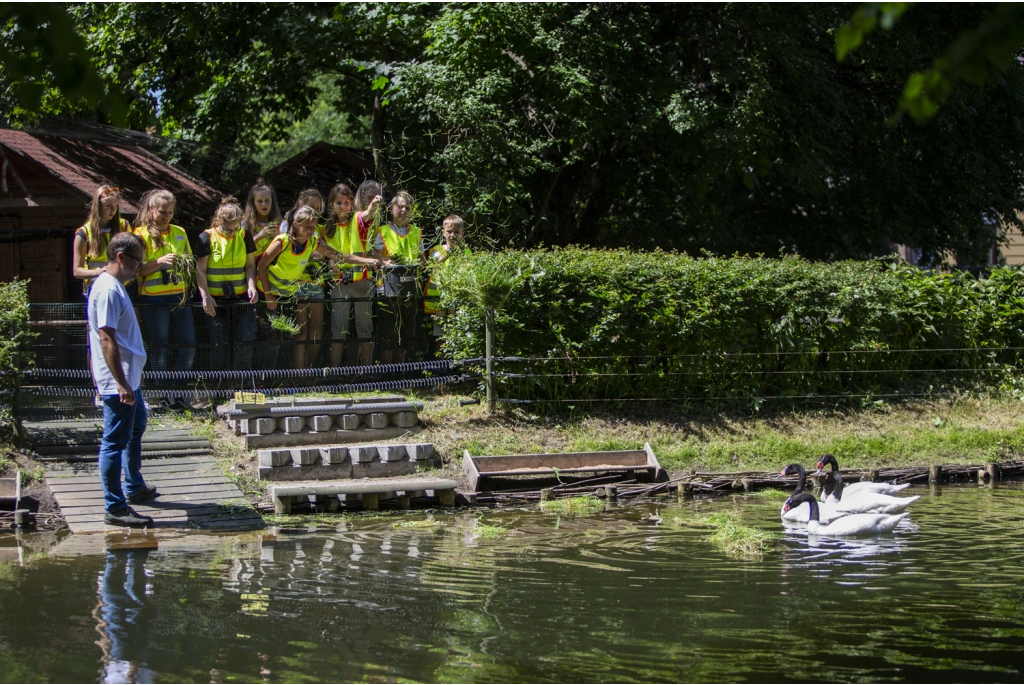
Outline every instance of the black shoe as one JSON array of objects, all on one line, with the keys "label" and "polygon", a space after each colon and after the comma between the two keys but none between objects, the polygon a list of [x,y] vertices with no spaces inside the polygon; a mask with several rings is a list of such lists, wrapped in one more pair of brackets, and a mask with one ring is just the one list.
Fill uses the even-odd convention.
[{"label": "black shoe", "polygon": [[156,498],[159,494],[156,487],[151,485],[145,485],[143,491],[127,497],[127,501],[131,504],[137,504]]},{"label": "black shoe", "polygon": [[134,528],[143,528],[153,525],[153,518],[140,515],[130,507],[127,506],[120,510],[112,512],[106,512],[104,515],[104,523],[110,525],[131,527]]}]

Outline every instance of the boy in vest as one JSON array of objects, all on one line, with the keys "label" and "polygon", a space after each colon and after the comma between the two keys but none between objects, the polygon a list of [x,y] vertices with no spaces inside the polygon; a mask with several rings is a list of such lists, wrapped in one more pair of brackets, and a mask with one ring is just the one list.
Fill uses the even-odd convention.
[{"label": "boy in vest", "polygon": [[[456,215],[450,215],[443,220],[441,235],[441,243],[430,250],[428,264],[432,266],[440,264],[446,260],[453,254],[460,252],[468,254],[469,250],[464,245],[464,236],[465,232],[463,219]],[[436,316],[440,311],[439,299],[440,295],[440,288],[435,275],[432,272],[427,281],[424,291],[424,313],[431,316]],[[436,338],[441,335],[440,325],[435,317],[433,325],[433,334]]]},{"label": "boy in vest", "polygon": [[[96,278],[90,290],[87,308],[93,378],[103,402],[104,426],[99,455],[99,467],[105,506],[104,522],[109,525],[140,527],[152,525],[152,518],[137,514],[129,505],[149,500],[157,496],[156,488],[146,484],[141,473],[141,440],[146,428],[147,412],[141,393],[142,372],[147,359],[136,315],[123,283],[136,277],[145,255],[145,246],[142,239],[132,233],[122,232],[112,237],[107,248],[107,264],[103,273]],[[121,484],[122,468],[128,493],[126,497]]]}]

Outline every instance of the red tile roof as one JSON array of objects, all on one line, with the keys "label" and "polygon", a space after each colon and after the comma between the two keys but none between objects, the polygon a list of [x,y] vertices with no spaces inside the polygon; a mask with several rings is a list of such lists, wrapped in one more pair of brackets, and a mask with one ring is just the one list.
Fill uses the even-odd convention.
[{"label": "red tile roof", "polygon": [[164,188],[172,192],[177,199],[175,224],[201,225],[208,221],[220,200],[221,194],[211,186],[164,161],[145,149],[132,145],[71,135],[62,136],[33,133],[10,129],[0,129],[0,144],[15,154],[40,166],[61,183],[80,193],[88,201],[99,184],[110,183],[121,189],[122,211],[134,214],[138,209],[136,203],[145,191],[156,188]]}]

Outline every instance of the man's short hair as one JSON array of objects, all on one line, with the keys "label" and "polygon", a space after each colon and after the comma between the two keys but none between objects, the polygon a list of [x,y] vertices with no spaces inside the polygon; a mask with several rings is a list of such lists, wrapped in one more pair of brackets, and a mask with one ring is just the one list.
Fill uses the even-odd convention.
[{"label": "man's short hair", "polygon": [[106,253],[108,262],[112,262],[116,261],[117,255],[133,248],[141,252],[145,253],[145,245],[142,239],[133,233],[125,231],[121,231],[114,235],[109,242]]}]

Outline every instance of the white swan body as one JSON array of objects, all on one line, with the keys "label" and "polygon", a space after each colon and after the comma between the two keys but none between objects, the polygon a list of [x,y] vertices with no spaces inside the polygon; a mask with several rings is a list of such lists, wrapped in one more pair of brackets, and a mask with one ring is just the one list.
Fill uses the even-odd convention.
[{"label": "white swan body", "polygon": [[[909,487],[909,483],[895,485],[888,483],[878,483],[867,481],[860,481],[845,486],[845,493],[850,494],[865,492],[872,492],[891,496]],[[830,493],[826,493],[823,489],[820,501],[826,502],[835,500]]]},{"label": "white swan body", "polygon": [[908,513],[894,515],[861,513],[844,516],[827,525],[823,525],[818,521],[812,519],[808,523],[808,532],[814,535],[832,537],[842,537],[888,533],[892,531]]},{"label": "white swan body", "polygon": [[[804,523],[810,519],[810,505],[805,502],[788,510],[783,505],[781,516],[783,520],[791,522]],[[827,502],[819,504],[819,515],[821,523],[827,524],[837,519],[850,514],[850,512],[838,510],[831,502]]]},{"label": "white swan body", "polygon": [[894,515],[861,513],[845,515],[828,524],[822,524],[820,520],[820,513],[818,503],[811,494],[801,493],[790,498],[783,509],[791,509],[806,503],[810,508],[807,525],[809,534],[825,537],[846,537],[862,535],[873,535],[891,532],[908,513]]},{"label": "white swan body", "polygon": [[[901,498],[879,493],[863,491],[851,494],[845,490],[840,501],[827,501],[825,505],[832,504],[837,511],[848,513],[867,513],[894,514],[902,512],[921,496],[916,496]],[[833,500],[834,494],[828,499]]]}]

